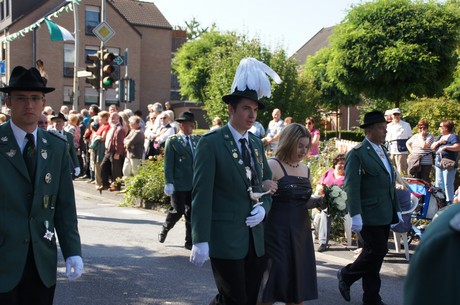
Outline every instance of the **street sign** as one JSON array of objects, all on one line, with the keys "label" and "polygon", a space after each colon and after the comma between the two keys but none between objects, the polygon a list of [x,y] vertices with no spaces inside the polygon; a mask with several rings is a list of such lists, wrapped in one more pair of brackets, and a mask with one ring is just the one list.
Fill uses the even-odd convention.
[{"label": "street sign", "polygon": [[123,64],[124,61],[122,57],[121,56],[117,56],[113,61],[114,62],[118,65],[119,65],[119,66]]},{"label": "street sign", "polygon": [[92,74],[92,72],[84,70],[80,71],[77,71],[77,77],[90,77]]},{"label": "street sign", "polygon": [[93,30],[93,32],[101,41],[105,43],[115,35],[115,31],[111,28],[107,22],[102,22],[96,26]]}]

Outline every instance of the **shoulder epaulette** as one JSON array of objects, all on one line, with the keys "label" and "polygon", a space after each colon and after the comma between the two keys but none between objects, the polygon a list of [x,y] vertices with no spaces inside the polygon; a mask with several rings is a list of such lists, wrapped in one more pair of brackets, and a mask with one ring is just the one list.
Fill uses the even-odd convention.
[{"label": "shoulder epaulette", "polygon": [[203,137],[207,136],[216,132],[216,129],[212,130],[211,130],[207,132],[202,135]]},{"label": "shoulder epaulette", "polygon": [[48,132],[49,133],[61,139],[62,140],[67,142],[67,137],[64,135],[63,135],[56,130],[52,129],[48,130]]}]

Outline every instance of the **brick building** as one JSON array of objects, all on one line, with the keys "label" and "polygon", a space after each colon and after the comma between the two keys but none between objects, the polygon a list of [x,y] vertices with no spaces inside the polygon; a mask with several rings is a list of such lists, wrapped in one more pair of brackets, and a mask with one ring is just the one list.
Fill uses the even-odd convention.
[{"label": "brick building", "polygon": [[[175,31],[156,6],[152,3],[135,0],[106,0],[105,9],[105,20],[115,32],[114,36],[106,42],[104,47],[115,54],[123,56],[128,48],[128,77],[135,81],[135,100],[127,106],[133,110],[139,109],[146,113],[148,104],[155,102],[164,102],[177,97],[177,88],[171,88],[177,82],[171,74],[171,58],[175,49],[185,42],[185,35],[179,31]],[[74,11],[61,8],[69,6],[69,1],[59,0],[5,0],[0,2],[0,39],[8,38],[8,42],[4,43],[0,56],[4,69],[1,79],[3,84],[8,83],[9,74],[14,66],[21,65],[28,67],[35,66],[36,60],[41,59],[48,75],[48,86],[57,88],[54,92],[47,95],[47,103],[56,110],[63,104],[73,105],[73,88],[75,41],[51,41],[46,23],[13,39],[9,36],[28,28],[42,18],[56,12],[50,20],[74,34]],[[79,70],[84,70],[87,65],[86,55],[98,51],[101,43],[91,30],[101,22],[101,0],[84,0],[73,6],[78,12],[79,41],[78,46]],[[78,78],[79,96],[76,110],[86,108],[91,104],[100,104],[98,91],[85,82],[85,78]],[[115,87],[105,90],[105,109],[108,104],[117,103]],[[115,75],[125,77],[126,65],[116,66]],[[121,104],[121,109],[126,106]]]}]

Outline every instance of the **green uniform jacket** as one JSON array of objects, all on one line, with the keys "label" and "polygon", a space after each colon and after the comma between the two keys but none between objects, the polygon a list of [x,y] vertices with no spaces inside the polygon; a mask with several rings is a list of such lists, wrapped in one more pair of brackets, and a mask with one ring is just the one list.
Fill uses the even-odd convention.
[{"label": "green uniform jacket", "polygon": [[[193,243],[208,242],[210,250],[210,257],[225,259],[242,259],[248,254],[249,235],[252,231],[256,254],[260,256],[264,255],[264,229],[262,223],[250,229],[244,222],[249,215],[254,203],[250,198],[247,190],[250,185],[246,177],[246,173],[240,153],[232,134],[227,125],[219,129],[216,129],[204,135],[200,140],[196,150],[194,168],[192,210],[192,235]],[[264,152],[262,142],[255,136],[249,133],[249,138],[252,156],[259,183],[253,190],[260,193],[262,180],[271,179],[271,173]],[[271,198],[268,194],[260,198],[267,215],[271,206]]]},{"label": "green uniform jacket", "polygon": [[460,295],[459,283],[460,265],[460,204],[457,203],[448,207],[445,211],[428,226],[424,234],[411,259],[404,286],[404,305],[430,305],[434,304],[451,305],[459,305]]},{"label": "green uniform jacket", "polygon": [[80,166],[77,155],[77,150],[74,144],[74,137],[70,132],[64,131],[65,134],[67,139],[67,147],[69,152],[71,163],[72,167],[73,165],[72,172],[75,167],[80,167]]},{"label": "green uniform jacket", "polygon": [[60,134],[58,130],[52,129],[51,129],[47,131],[49,132],[56,136],[61,138],[65,141],[67,142],[67,149],[69,153],[70,157],[71,166],[71,170],[72,172],[75,167],[80,167],[75,146],[74,143],[74,137],[70,132],[64,131],[64,135]]},{"label": "green uniform jacket", "polygon": [[347,155],[345,166],[345,175],[344,188],[347,193],[347,206],[350,216],[361,214],[364,225],[387,225],[398,222],[398,218],[396,212],[400,210],[399,201],[396,195],[395,188],[395,171],[390,159],[386,156],[390,165],[392,173],[391,180],[389,174],[380,158],[371,145],[366,139],[351,150]]},{"label": "green uniform jacket", "polygon": [[70,162],[66,144],[62,139],[38,128],[36,141],[37,157],[35,187],[32,186],[24,160],[13,133],[9,122],[0,126],[0,166],[2,173],[0,177],[0,293],[8,292],[16,286],[21,278],[26,261],[28,251],[31,244],[39,274],[44,284],[49,287],[56,283],[57,257],[56,234],[49,240],[44,237],[46,230],[45,222],[48,222],[48,231],[57,233],[61,250],[64,258],[71,256],[81,256],[81,244],[78,229],[73,185],[69,166]]},{"label": "green uniform jacket", "polygon": [[[174,185],[174,191],[188,191],[192,190],[193,170],[193,160],[192,151],[186,147],[186,144],[180,133],[169,137],[166,142],[164,156],[164,168],[165,184],[169,183]],[[199,137],[195,135],[190,136],[194,150],[195,152],[199,138]]]}]

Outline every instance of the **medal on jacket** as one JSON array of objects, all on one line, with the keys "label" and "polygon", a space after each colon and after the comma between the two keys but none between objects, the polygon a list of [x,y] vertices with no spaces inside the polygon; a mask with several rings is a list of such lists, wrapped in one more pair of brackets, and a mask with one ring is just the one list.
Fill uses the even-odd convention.
[{"label": "medal on jacket", "polygon": [[45,235],[43,236],[44,238],[49,240],[50,241],[51,241],[54,235],[54,233],[50,231],[49,230],[49,222],[46,220],[44,223],[46,230]]}]

